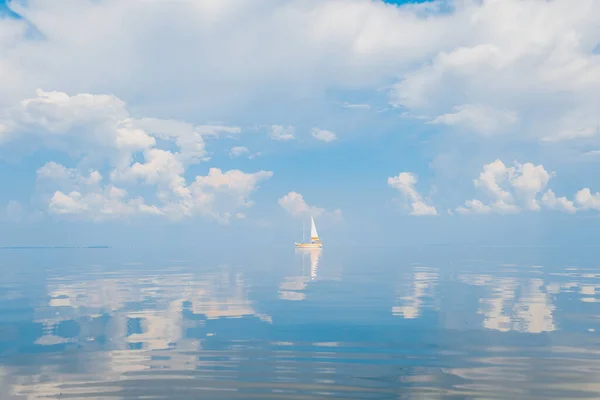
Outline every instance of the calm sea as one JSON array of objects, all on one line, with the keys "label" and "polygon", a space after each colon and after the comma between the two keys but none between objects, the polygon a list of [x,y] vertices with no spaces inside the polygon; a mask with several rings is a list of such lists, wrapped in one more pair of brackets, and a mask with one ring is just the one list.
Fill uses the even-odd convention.
[{"label": "calm sea", "polygon": [[600,398],[600,247],[512,247],[328,248],[297,254],[293,248],[264,249],[0,249],[0,399],[8,399],[442,399],[505,399]]}]

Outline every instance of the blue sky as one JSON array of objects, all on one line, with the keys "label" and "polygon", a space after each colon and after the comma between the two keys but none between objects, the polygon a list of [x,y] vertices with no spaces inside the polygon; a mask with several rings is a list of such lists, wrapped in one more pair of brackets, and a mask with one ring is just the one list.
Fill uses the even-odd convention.
[{"label": "blue sky", "polygon": [[583,1],[575,7],[567,0],[402,2],[355,0],[326,1],[180,2],[176,8],[159,2],[82,1],[0,3],[0,71],[4,77],[0,94],[0,241],[6,245],[57,244],[179,244],[228,240],[287,242],[298,239],[302,220],[313,214],[327,243],[437,244],[458,243],[596,243],[595,229],[600,208],[599,149],[600,30],[598,1]]}]

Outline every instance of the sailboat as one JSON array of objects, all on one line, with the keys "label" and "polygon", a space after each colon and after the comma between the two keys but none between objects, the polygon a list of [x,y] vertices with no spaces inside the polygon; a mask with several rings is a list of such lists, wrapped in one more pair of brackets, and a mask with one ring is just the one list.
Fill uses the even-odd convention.
[{"label": "sailboat", "polygon": [[312,216],[311,217],[311,241],[308,243],[302,242],[304,243],[295,243],[296,247],[299,248],[321,248],[323,247],[323,243],[319,238],[314,220]]}]

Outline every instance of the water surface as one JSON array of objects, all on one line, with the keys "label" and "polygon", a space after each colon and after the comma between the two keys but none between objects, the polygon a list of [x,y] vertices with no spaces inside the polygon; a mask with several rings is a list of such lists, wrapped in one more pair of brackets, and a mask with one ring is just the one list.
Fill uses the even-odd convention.
[{"label": "water surface", "polygon": [[0,249],[0,399],[134,399],[331,399],[501,399],[600,398],[600,279],[599,248],[511,247],[329,248],[298,253],[292,249],[169,250],[77,249]]}]

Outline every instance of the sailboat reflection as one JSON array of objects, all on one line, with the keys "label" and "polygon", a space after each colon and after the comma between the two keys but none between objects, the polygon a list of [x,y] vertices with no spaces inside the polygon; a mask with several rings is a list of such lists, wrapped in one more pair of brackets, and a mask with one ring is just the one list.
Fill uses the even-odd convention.
[{"label": "sailboat reflection", "polygon": [[305,267],[305,260],[308,254],[310,264],[310,276],[311,280],[315,280],[318,276],[318,272],[319,262],[321,256],[322,248],[297,248],[296,253],[302,254],[303,264],[303,271]]},{"label": "sailboat reflection", "polygon": [[[322,248],[296,248],[296,254],[300,254],[302,257],[302,274],[298,276],[286,277],[279,287],[279,295],[280,299],[287,300],[297,301],[305,299],[305,294],[303,291],[309,281],[313,281],[318,278],[319,268],[319,263],[322,253]],[[307,272],[306,261],[307,257],[309,260],[309,267]]]}]

